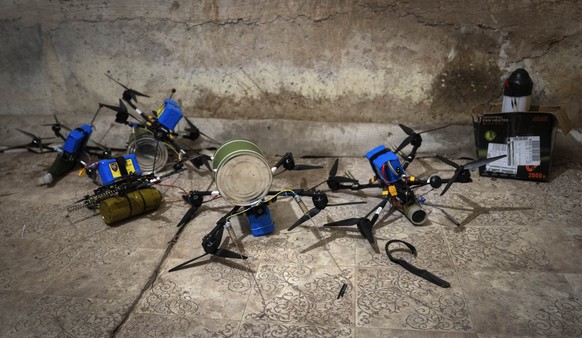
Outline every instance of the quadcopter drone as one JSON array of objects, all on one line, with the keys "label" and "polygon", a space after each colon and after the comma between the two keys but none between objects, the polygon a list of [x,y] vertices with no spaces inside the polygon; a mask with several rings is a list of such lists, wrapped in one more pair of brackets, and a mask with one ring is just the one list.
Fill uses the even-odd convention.
[{"label": "quadcopter drone", "polygon": [[[195,141],[202,135],[213,142],[217,142],[199,130],[183,113],[179,105],[172,97],[176,90],[172,89],[170,97],[165,99],[161,107],[150,115],[143,112],[137,107],[137,97],[151,97],[121,83],[106,73],[105,75],[125,89],[124,90],[118,106],[100,103],[100,107],[105,107],[116,112],[115,122],[130,126],[132,130],[132,135],[129,142],[128,153],[135,153],[145,172],[150,171],[161,170],[167,163],[168,150],[175,154],[178,162],[189,156],[186,147],[178,141],[179,134],[174,130],[182,118],[186,121],[188,127],[183,138]],[[148,162],[153,157],[157,157],[158,168],[152,168]],[[139,116],[139,118],[128,112],[126,102]],[[150,155],[155,145],[155,155]],[[162,143],[164,147],[157,147],[158,142]],[[136,122],[129,122],[130,117]],[[192,163],[198,167],[200,163]]]},{"label": "quadcopter drone", "polygon": [[[232,232],[230,221],[233,217],[245,215],[250,226],[251,232],[254,236],[260,236],[268,234],[274,231],[274,224],[272,220],[269,205],[276,202],[278,198],[291,197],[297,202],[304,215],[287,229],[291,230],[313,217],[326,207],[365,203],[366,202],[330,203],[325,192],[313,189],[308,190],[302,189],[285,189],[280,191],[269,191],[257,201],[248,205],[235,205],[228,213],[218,220],[215,227],[206,235],[202,239],[204,254],[182,263],[169,270],[170,272],[187,268],[189,264],[207,255],[211,255],[224,258],[247,259],[244,255],[220,247],[223,239],[224,229]],[[191,191],[181,197],[191,206],[176,226],[182,227],[195,217],[197,210],[206,202],[222,197],[220,191]],[[274,175],[282,165],[284,169],[281,173],[286,170],[303,170],[320,169],[322,166],[303,165],[295,163],[292,153],[287,153],[270,169]],[[308,209],[302,197],[311,197],[314,206],[312,209]],[[210,196],[212,200],[204,201],[205,196]]]},{"label": "quadcopter drone", "polygon": [[18,128],[14,128],[18,131],[31,139],[29,143],[18,145],[16,146],[2,147],[1,151],[5,153],[14,152],[19,152],[20,150],[27,151],[40,154],[50,152],[54,152],[55,148],[51,145],[52,143],[47,144],[42,141],[51,140],[55,137],[40,137],[30,132]]},{"label": "quadcopter drone", "polygon": [[[328,179],[319,184],[326,183],[332,191],[345,190],[355,191],[373,188],[382,190],[382,201],[363,217],[345,219],[323,225],[328,227],[356,225],[361,234],[371,245],[375,242],[372,230],[380,215],[388,204],[400,212],[414,225],[423,225],[427,220],[427,214],[421,206],[425,201],[423,197],[417,197],[414,188],[429,185],[435,190],[446,184],[440,195],[444,195],[449,189],[453,183],[467,183],[472,182],[469,170],[477,168],[505,157],[504,155],[475,161],[461,165],[439,155],[435,157],[452,166],[456,169],[452,177],[448,179],[444,179],[435,174],[427,179],[419,179],[406,173],[406,169],[415,158],[418,149],[422,144],[421,134],[445,128],[445,126],[417,133],[403,124],[399,124],[400,128],[408,135],[404,140],[395,150],[391,151],[383,145],[378,146],[366,153],[366,157],[371,165],[374,175],[370,182],[365,184],[360,184],[358,180],[347,177],[337,176],[339,160],[335,161],[329,173]],[[402,156],[403,162],[398,158],[398,154],[408,145],[412,145],[412,149],[409,155]],[[455,224],[460,225],[450,215],[443,211],[445,215]]]},{"label": "quadcopter drone", "polygon": [[[80,159],[86,155],[85,161],[91,162],[92,156],[99,158],[110,158],[112,150],[123,150],[108,148],[90,138],[93,131],[93,123],[99,111],[99,109],[95,114],[90,124],[82,124],[78,128],[72,129],[60,123],[55,113],[53,115],[55,123],[49,124],[44,124],[41,126],[50,126],[55,136],[49,138],[39,137],[29,132],[16,128],[20,132],[33,139],[30,143],[22,146],[12,147],[4,150],[4,151],[17,148],[25,148],[32,152],[38,153],[57,152],[59,153],[45,175],[38,180],[41,185],[48,185],[52,184],[58,179],[63,176],[79,164],[84,166],[85,162]],[[65,143],[60,147],[43,143],[44,140],[54,139],[59,138]],[[68,131],[67,136],[63,135],[62,130]],[[87,145],[91,141],[95,146]]]}]

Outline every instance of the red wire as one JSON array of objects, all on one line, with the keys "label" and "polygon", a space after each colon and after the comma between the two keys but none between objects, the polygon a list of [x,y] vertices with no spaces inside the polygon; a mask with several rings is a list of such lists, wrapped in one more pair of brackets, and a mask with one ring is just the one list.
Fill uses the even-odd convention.
[{"label": "red wire", "polygon": [[184,189],[180,187],[174,185],[168,184],[163,184],[159,183],[160,186],[164,186],[166,187],[180,189],[184,194],[188,194],[188,192]]},{"label": "red wire", "polygon": [[385,171],[386,163],[384,163],[381,168],[381,174],[380,172],[381,176],[385,179],[384,180],[388,182],[389,181],[386,177],[385,175]]}]

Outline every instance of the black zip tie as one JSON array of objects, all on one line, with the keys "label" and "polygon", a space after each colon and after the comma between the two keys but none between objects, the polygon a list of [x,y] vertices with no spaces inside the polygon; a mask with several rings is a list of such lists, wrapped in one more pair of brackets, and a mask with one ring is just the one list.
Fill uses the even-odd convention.
[{"label": "black zip tie", "polygon": [[424,269],[418,268],[406,261],[402,259],[398,259],[393,257],[390,253],[389,249],[389,245],[393,243],[401,243],[405,245],[410,249],[411,253],[415,256],[417,255],[417,250],[413,245],[402,240],[391,240],[386,243],[385,249],[389,259],[393,262],[400,265],[405,269],[410,272],[424,279],[441,287],[446,288],[450,288],[450,283],[444,280]]},{"label": "black zip tie", "polygon": [[337,299],[339,299],[343,297],[347,288],[347,284],[345,283],[343,283],[339,293],[337,297]]}]

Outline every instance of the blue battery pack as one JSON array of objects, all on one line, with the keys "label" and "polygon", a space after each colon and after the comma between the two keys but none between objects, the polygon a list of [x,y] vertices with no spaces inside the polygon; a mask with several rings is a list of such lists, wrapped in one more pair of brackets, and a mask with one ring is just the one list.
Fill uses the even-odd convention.
[{"label": "blue battery pack", "polygon": [[401,179],[401,175],[405,173],[405,172],[396,154],[388,150],[384,145],[380,145],[366,153],[366,157],[372,164],[376,172],[385,183],[391,184]]},{"label": "blue battery pack", "polygon": [[141,175],[141,171],[135,154],[129,154],[124,156],[112,159],[107,159],[99,161],[99,164],[97,169],[103,185],[109,185],[117,179],[129,175],[134,174]]},{"label": "blue battery pack", "polygon": [[246,213],[247,218],[250,225],[252,235],[256,237],[268,234],[274,232],[274,224],[272,220],[269,207],[266,204],[259,206],[264,210],[260,213],[250,211]]},{"label": "blue battery pack", "polygon": [[170,99],[164,99],[164,106],[158,114],[158,122],[163,126],[169,130],[174,130],[176,126],[180,120],[182,118],[183,114],[180,107],[177,102]]},{"label": "blue battery pack", "polygon": [[84,147],[87,143],[92,132],[92,129],[90,125],[84,124],[68,133],[67,137],[62,148],[64,152],[68,154],[77,155],[77,152]]}]

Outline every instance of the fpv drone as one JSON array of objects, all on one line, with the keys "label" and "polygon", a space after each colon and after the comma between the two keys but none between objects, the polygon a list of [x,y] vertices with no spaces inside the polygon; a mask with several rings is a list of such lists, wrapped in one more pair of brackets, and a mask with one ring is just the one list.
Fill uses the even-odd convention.
[{"label": "fpv drone", "polygon": [[[31,133],[17,128],[18,131],[31,138],[33,140],[28,144],[4,149],[4,151],[17,148],[24,148],[36,153],[58,152],[59,153],[45,175],[40,178],[39,182],[42,186],[52,184],[58,179],[74,168],[79,164],[83,166],[88,162],[92,162],[93,157],[102,159],[111,157],[112,151],[121,149],[117,149],[109,148],[91,139],[93,128],[93,123],[99,111],[99,109],[95,114],[90,124],[82,124],[78,128],[72,129],[60,123],[55,113],[53,115],[55,122],[51,124],[43,124],[43,126],[50,126],[55,136],[49,138],[39,137]],[[61,139],[64,143],[61,147],[51,144],[47,144],[43,141],[56,138]],[[63,130],[68,132],[65,137]],[[87,145],[90,141],[93,145]],[[85,156],[85,162],[81,159]]]},{"label": "fpv drone", "polygon": [[[170,97],[165,99],[161,107],[150,115],[143,112],[137,107],[137,97],[150,97],[150,96],[130,88],[107,74],[104,74],[109,78],[124,88],[124,90],[117,106],[100,103],[100,106],[110,109],[116,112],[115,122],[126,125],[131,127],[135,137],[139,137],[139,135],[144,135],[155,140],[154,142],[160,142],[168,149],[177,156],[177,161],[181,161],[189,156],[186,148],[176,136],[181,136],[174,130],[183,117],[188,125],[182,137],[194,141],[198,139],[201,135],[215,143],[217,142],[202,132],[184,115],[178,103],[171,99],[176,90],[172,89]],[[129,112],[125,103],[126,103],[137,113],[139,117],[134,115]],[[129,152],[136,152],[137,145],[130,146]],[[164,160],[159,161],[160,169],[166,164]],[[200,167],[201,163],[199,159],[194,165]],[[208,167],[206,158],[203,163]],[[128,117],[131,117],[134,121],[130,122]]]},{"label": "fpv drone", "polygon": [[[449,189],[453,183],[467,183],[472,182],[470,175],[471,170],[503,158],[505,155],[475,161],[462,165],[456,163],[439,155],[435,156],[456,169],[451,178],[444,179],[437,175],[433,175],[427,179],[420,179],[406,174],[406,169],[416,156],[417,150],[422,144],[421,134],[441,129],[447,126],[437,128],[417,133],[407,126],[400,124],[400,128],[408,135],[400,145],[392,151],[382,145],[378,146],[366,153],[366,155],[374,174],[369,183],[361,184],[358,180],[347,177],[337,176],[339,160],[336,160],[329,173],[328,179],[320,184],[326,183],[332,191],[345,190],[356,191],[366,189],[380,189],[382,193],[382,200],[370,212],[363,217],[346,219],[335,222],[323,224],[327,227],[346,226],[356,225],[363,237],[367,239],[370,244],[374,244],[373,228],[383,210],[389,203],[393,209],[400,211],[413,225],[423,225],[427,220],[427,214],[421,206],[425,201],[423,197],[417,197],[414,192],[414,188],[429,185],[435,190],[445,185],[440,195],[444,195]],[[412,145],[412,149],[409,155],[402,156],[403,162],[399,159],[398,155],[407,145]],[[458,225],[456,221],[445,212],[445,216]]]},{"label": "fpv drone", "polygon": [[[291,230],[316,215],[322,210],[330,206],[335,206],[366,203],[367,202],[330,203],[325,192],[313,189],[308,190],[302,189],[287,189],[279,191],[270,191],[259,201],[248,206],[235,206],[217,222],[215,227],[206,235],[202,239],[203,254],[176,266],[169,270],[171,272],[186,268],[193,262],[207,255],[211,255],[224,258],[247,259],[244,255],[220,247],[223,239],[224,229],[231,231],[230,219],[236,216],[245,215],[249,223],[253,236],[266,235],[274,230],[269,204],[276,202],[278,198],[287,197],[292,197],[299,205],[304,214],[287,229]],[[176,226],[182,227],[195,217],[197,210],[205,203],[220,197],[220,191],[191,191],[181,197],[191,206]],[[301,170],[320,169],[322,166],[316,166],[296,164],[291,153],[286,153],[271,169],[274,174],[282,165],[284,170]],[[311,197],[314,207],[309,210],[301,197]],[[206,196],[210,196],[212,200],[204,201]]]}]

